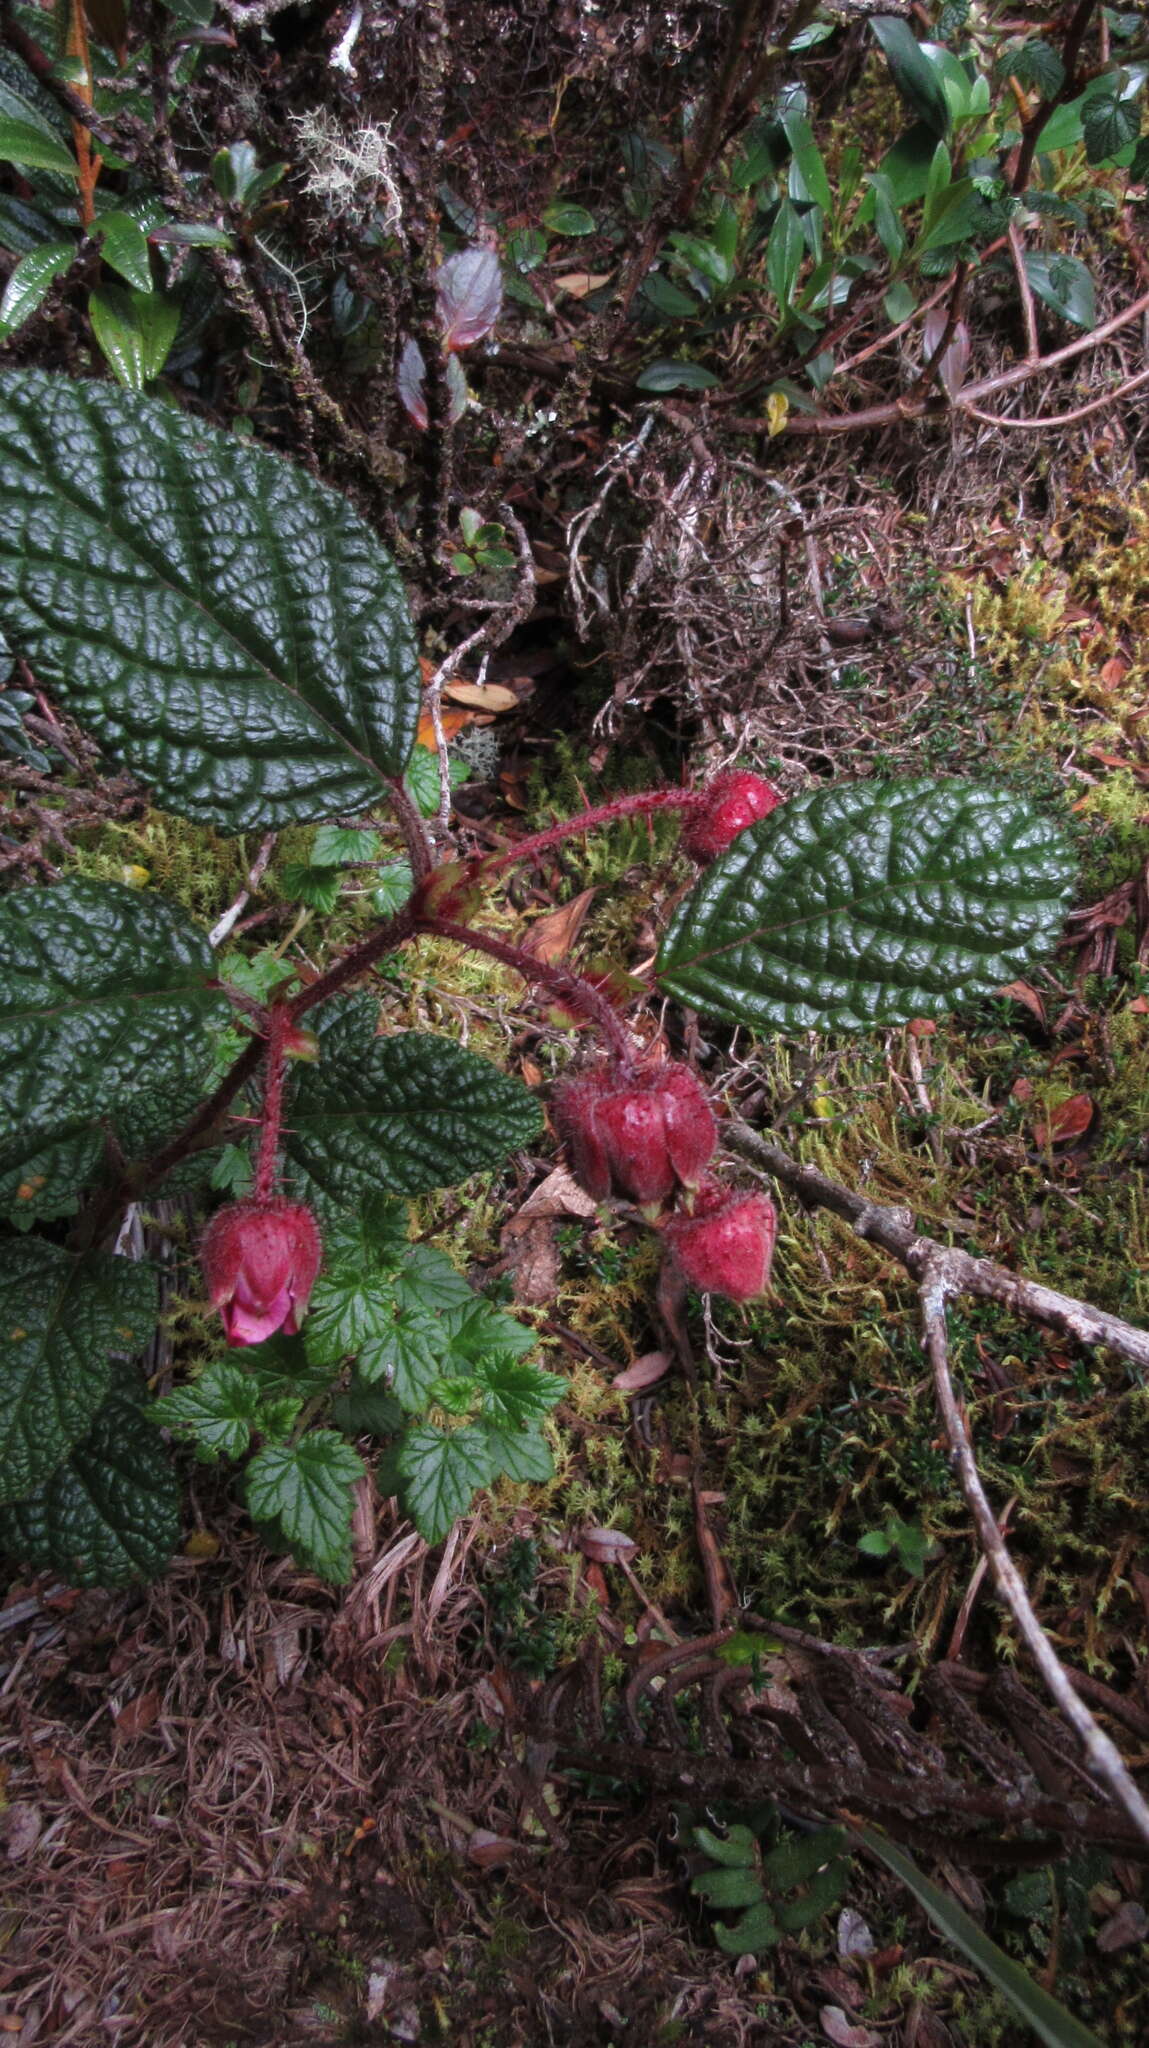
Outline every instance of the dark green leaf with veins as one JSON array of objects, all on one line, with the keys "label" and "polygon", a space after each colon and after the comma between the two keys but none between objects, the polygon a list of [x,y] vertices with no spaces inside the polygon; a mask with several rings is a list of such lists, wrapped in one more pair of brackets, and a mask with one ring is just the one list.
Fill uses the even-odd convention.
[{"label": "dark green leaf with veins", "polygon": [[98,1252],[78,1257],[38,1237],[0,1243],[0,1502],[16,1499],[40,1485],[93,1423],[117,1370],[113,1354],[134,1354],[150,1336],[157,1314],[157,1279],[153,1268]]},{"label": "dark green leaf with veins", "polygon": [[164,1446],[133,1402],[116,1393],[100,1409],[89,1432],[35,1492],[0,1511],[0,1547],[39,1570],[54,1570],[72,1586],[115,1588],[136,1580],[156,1578],[168,1563],[180,1534],[180,1489]]},{"label": "dark green leaf with veins", "polygon": [[47,1141],[78,1134],[130,1107],[137,1097],[175,1096],[206,1074],[210,1059],[206,1025],[223,1023],[231,1013],[224,997],[209,985],[215,965],[204,938],[156,896],[118,885],[75,880],[49,888],[14,891],[0,906],[0,1171],[30,1159]]},{"label": "dark green leaf with veins", "polygon": [[279,458],[223,435],[170,406],[98,383],[19,371],[0,379],[0,482],[7,512],[0,542],[0,604],[8,627],[47,684],[111,756],[153,787],[160,802],[177,813],[239,833],[364,811],[385,796],[387,779],[402,772],[414,740],[421,693],[414,637],[402,587],[390,558],[346,502]]},{"label": "dark green leaf with veins", "polygon": [[247,1507],[255,1520],[274,1524],[299,1561],[334,1583],[344,1583],[351,1573],[350,1531],[353,1487],[365,1470],[357,1454],[332,1430],[312,1430],[293,1445],[272,1444],[260,1450],[247,1467],[244,1482]]},{"label": "dark green leaf with veins", "polygon": [[297,1198],[308,1200],[312,1187],[329,1200],[350,1207],[374,1192],[413,1195],[458,1182],[473,1173],[499,1165],[513,1149],[535,1138],[541,1121],[535,1101],[521,1083],[446,1038],[411,1032],[384,1039],[375,1037],[376,1006],[369,997],[332,1002],[321,1027],[321,1060],[300,1075],[287,1115],[287,1144]]},{"label": "dark green leaf with veins", "polygon": [[501,1428],[484,1420],[480,1425],[486,1435],[495,1475],[502,1474],[514,1482],[547,1483],[554,1475],[553,1458],[548,1444],[536,1429]]},{"label": "dark green leaf with veins", "polygon": [[741,835],[695,887],[673,918],[660,953],[660,982],[672,995],[703,1010],[762,1030],[855,1029],[940,1013],[1015,978],[1051,949],[1061,931],[1074,865],[1061,835],[1047,819],[1000,788],[924,780],[887,784],[863,782],[795,797]]}]

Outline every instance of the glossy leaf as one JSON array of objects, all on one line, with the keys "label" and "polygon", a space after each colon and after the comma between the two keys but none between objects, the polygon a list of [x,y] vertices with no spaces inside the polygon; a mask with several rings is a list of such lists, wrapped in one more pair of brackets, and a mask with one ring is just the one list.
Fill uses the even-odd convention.
[{"label": "glossy leaf", "polygon": [[299,1560],[333,1583],[344,1583],[351,1575],[351,1543],[352,1489],[365,1470],[362,1461],[346,1442],[333,1431],[322,1429],[310,1431],[293,1444],[266,1444],[249,1463],[244,1476],[244,1492],[249,1511],[258,1522],[270,1524]]},{"label": "glossy leaf", "polygon": [[[103,260],[123,278],[129,286],[142,293],[150,293],[153,288],[147,236],[141,223],[130,212],[115,210],[100,217],[97,224]],[[177,324],[179,308],[175,308]]]},{"label": "glossy leaf", "polygon": [[923,51],[906,20],[896,16],[879,16],[872,19],[871,26],[884,55],[896,88],[916,116],[928,126],[936,137],[943,137],[950,131],[951,117],[944,89],[937,71]]},{"label": "glossy leaf", "polygon": [[161,1575],[175,1548],[180,1535],[180,1489],[169,1456],[133,1401],[114,1393],[100,1409],[88,1433],[35,1492],[0,1510],[0,1547],[34,1569],[55,1571],[71,1586],[113,1588]]},{"label": "glossy leaf", "polygon": [[593,216],[584,208],[576,204],[564,202],[555,202],[546,209],[542,216],[543,224],[550,232],[563,237],[584,237],[596,232],[596,223]]},{"label": "glossy leaf", "polygon": [[111,1385],[116,1368],[112,1353],[129,1354],[139,1349],[151,1333],[157,1314],[157,1277],[152,1268],[97,1252],[78,1257],[38,1236],[0,1243],[0,1501],[16,1500],[40,1486],[90,1428]]},{"label": "glossy leaf", "polygon": [[766,266],[768,280],[778,304],[779,315],[783,316],[789,311],[806,249],[800,218],[792,202],[787,198],[780,203],[767,243]]},{"label": "glossy leaf", "polygon": [[396,377],[396,389],[400,400],[415,425],[423,431],[430,425],[426,391],[426,363],[421,348],[413,338],[407,336],[401,349]]},{"label": "glossy leaf", "polygon": [[402,1502],[427,1543],[440,1542],[469,1506],[476,1490],[489,1484],[496,1473],[490,1441],[483,1429],[470,1424],[450,1433],[430,1423],[410,1428],[399,1447],[395,1466],[402,1479]]},{"label": "glossy leaf", "polygon": [[1139,97],[1123,98],[1116,91],[1098,94],[1088,99],[1082,111],[1083,134],[1087,157],[1091,164],[1098,165],[1116,157],[1130,144],[1136,142],[1140,134],[1141,110]]},{"label": "glossy leaf", "polygon": [[0,902],[0,1171],[23,1165],[35,1171],[34,1157],[45,1144],[89,1132],[102,1119],[129,1112],[136,1099],[184,1091],[206,1075],[211,1056],[206,1027],[226,1022],[231,1007],[211,983],[215,963],[204,938],[160,898],[116,884],[76,881],[45,888],[15,891]]},{"label": "glossy leaf", "polygon": [[19,1230],[29,1229],[35,1222],[74,1214],[79,1205],[82,1190],[96,1173],[106,1145],[103,1130],[96,1129],[28,1151],[17,1163],[0,1171],[0,1213]]},{"label": "glossy leaf", "polygon": [[75,243],[52,242],[31,251],[21,257],[10,274],[0,304],[0,339],[4,339],[19,328],[40,306],[53,283],[71,267],[76,255]]},{"label": "glossy leaf", "polygon": [[489,333],[498,318],[502,300],[502,275],[498,257],[493,250],[475,246],[448,257],[436,274],[437,299],[445,346],[449,351],[470,346]]},{"label": "glossy leaf", "polygon": [[413,634],[399,577],[375,537],[345,502],[275,456],[229,439],[177,410],[98,384],[21,371],[0,379],[0,482],[7,512],[0,543],[0,611],[44,682],[111,755],[153,786],[158,802],[182,814],[238,833],[364,811],[385,796],[387,778],[401,772],[414,738],[421,696]]},{"label": "glossy leaf", "polygon": [[457,1183],[473,1173],[498,1166],[512,1150],[533,1140],[541,1124],[537,1104],[520,1082],[446,1038],[412,1032],[379,1039],[375,1035],[376,1006],[370,998],[352,998],[329,1006],[322,1028],[320,1062],[301,1074],[289,1108],[287,1150],[297,1175],[303,1175],[302,1195],[312,1183],[329,1199],[350,1207],[369,1193],[416,1194]]},{"label": "glossy leaf", "polygon": [[94,290],[89,296],[89,316],[96,339],[117,380],[131,393],[142,393],[162,371],[180,323],[179,303],[159,293],[111,285]]},{"label": "glossy leaf", "polygon": [[0,161],[28,168],[48,170],[78,180],[79,167],[71,151],[46,128],[33,122],[0,115]]},{"label": "glossy leaf", "polygon": [[664,940],[659,962],[662,987],[685,1003],[761,1030],[852,1029],[936,1014],[1003,984],[1052,947],[1060,931],[1074,869],[1066,844],[1052,823],[1006,791],[969,782],[920,780],[889,784],[867,781],[798,796],[740,835],[679,907]]},{"label": "glossy leaf", "polygon": [[1091,329],[1096,323],[1096,300],[1093,279],[1087,268],[1079,259],[1066,255],[1051,255],[1027,250],[1022,259],[1026,276],[1033,292],[1057,313],[1082,328]]}]

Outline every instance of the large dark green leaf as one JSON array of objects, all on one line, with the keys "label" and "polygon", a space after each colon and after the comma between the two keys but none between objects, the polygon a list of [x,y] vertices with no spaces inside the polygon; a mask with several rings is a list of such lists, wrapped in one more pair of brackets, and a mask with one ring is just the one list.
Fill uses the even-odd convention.
[{"label": "large dark green leaf", "polygon": [[401,773],[414,739],[420,696],[414,637],[401,584],[388,555],[346,502],[276,456],[230,439],[167,405],[103,385],[19,371],[0,379],[0,484],[6,507],[0,534],[0,601],[6,621],[44,680],[111,754],[154,787],[161,804],[236,832],[360,811],[380,800],[386,778]]},{"label": "large dark green leaf", "polygon": [[137,1351],[153,1329],[157,1311],[157,1279],[153,1268],[95,1252],[79,1257],[38,1237],[0,1243],[0,1502],[15,1500],[40,1486],[90,1428],[116,1372],[115,1356]]},{"label": "large dark green leaf", "polygon": [[872,19],[871,26],[884,54],[895,86],[912,111],[940,138],[948,134],[951,124],[950,111],[939,73],[923,50],[907,21],[897,16],[879,16]]},{"label": "large dark green leaf", "polygon": [[160,1575],[172,1555],[180,1534],[180,1492],[177,1478],[163,1444],[132,1401],[116,1393],[105,1402],[88,1434],[36,1493],[0,1511],[0,1547],[35,1569],[52,1569],[73,1586],[114,1588]]},{"label": "large dark green leaf", "polygon": [[174,1100],[206,1074],[211,1055],[205,1026],[231,1014],[225,998],[208,984],[215,968],[205,939],[159,897],[120,885],[81,880],[44,888],[15,891],[0,903],[0,1174],[33,1162],[46,1143],[91,1132],[98,1120],[128,1111],[135,1100],[161,1091]]},{"label": "large dark green leaf", "polygon": [[385,1038],[375,1037],[376,1005],[368,996],[332,1004],[320,1032],[321,1059],[301,1074],[287,1115],[287,1147],[297,1179],[329,1201],[348,1206],[380,1191],[407,1196],[458,1183],[472,1174],[499,1165],[514,1148],[531,1142],[540,1127],[539,1107],[521,1083],[446,1038],[411,1032]]},{"label": "large dark green leaf", "polygon": [[679,908],[666,935],[659,960],[662,986],[706,1013],[779,1030],[860,1028],[937,1013],[1013,979],[1052,946],[1060,930],[1073,871],[1066,844],[1052,823],[1006,791],[966,782],[920,780],[889,784],[862,782],[799,796],[739,836]]}]

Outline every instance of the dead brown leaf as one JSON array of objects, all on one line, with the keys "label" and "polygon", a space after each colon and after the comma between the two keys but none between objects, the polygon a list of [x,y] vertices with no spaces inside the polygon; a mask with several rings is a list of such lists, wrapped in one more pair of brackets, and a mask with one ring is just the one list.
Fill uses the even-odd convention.
[{"label": "dead brown leaf", "polygon": [[1033,1132],[1036,1143],[1043,1148],[1049,1145],[1063,1145],[1075,1142],[1084,1136],[1092,1126],[1096,1111],[1095,1102],[1089,1094],[1076,1094],[1053,1108],[1045,1119],[1034,1121]]},{"label": "dead brown leaf", "polygon": [[600,1526],[581,1531],[575,1538],[577,1548],[592,1562],[603,1565],[630,1561],[637,1552],[638,1546],[634,1539],[620,1531],[604,1528]]},{"label": "dead brown leaf", "polygon": [[158,1691],[149,1690],[128,1701],[115,1717],[116,1732],[127,1739],[131,1739],[143,1733],[153,1725],[158,1717],[161,1703]]},{"label": "dead brown leaf", "polygon": [[883,2037],[869,2027],[851,2022],[841,2007],[827,2006],[822,2008],[819,2016],[823,2030],[829,2040],[835,2044],[835,2048],[883,2048]]},{"label": "dead brown leaf", "polygon": [[596,892],[593,887],[583,891],[568,903],[545,915],[533,923],[523,942],[524,951],[545,964],[554,964],[565,959],[581,930]]},{"label": "dead brown leaf", "polygon": [[478,684],[454,678],[445,685],[443,693],[451,702],[463,705],[475,710],[496,714],[517,708],[518,700],[514,692],[500,684]]},{"label": "dead brown leaf", "polygon": [[1044,1005],[1041,998],[1035,989],[1025,981],[1018,980],[1002,986],[998,993],[1011,997],[1025,1006],[1036,1018],[1043,1028],[1047,1025]]},{"label": "dead brown leaf", "polygon": [[611,1384],[615,1389],[631,1394],[640,1392],[658,1383],[668,1372],[671,1358],[663,1351],[653,1351],[642,1356],[629,1367],[613,1377]]}]

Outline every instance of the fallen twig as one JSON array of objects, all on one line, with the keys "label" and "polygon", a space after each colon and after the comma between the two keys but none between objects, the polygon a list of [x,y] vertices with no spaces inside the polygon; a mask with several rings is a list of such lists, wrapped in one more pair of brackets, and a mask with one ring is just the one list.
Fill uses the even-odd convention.
[{"label": "fallen twig", "polygon": [[1084,1345],[1105,1345],[1137,1365],[1149,1366],[1149,1333],[1099,1309],[917,1232],[912,1212],[872,1202],[834,1182],[815,1168],[803,1165],[744,1125],[734,1124],[726,1133],[728,1146],[812,1204],[829,1209],[851,1224],[857,1234],[895,1255],[919,1285],[923,1339],[953,1465],[998,1592],[1012,1616],[1055,1702],[1081,1741],[1090,1770],[1149,1844],[1149,1809],[1116,1748],[1079,1697],[1039,1621],[983,1487],[966,1421],[955,1392],[949,1364],[947,1306],[951,1298],[970,1293],[1057,1328]]}]

